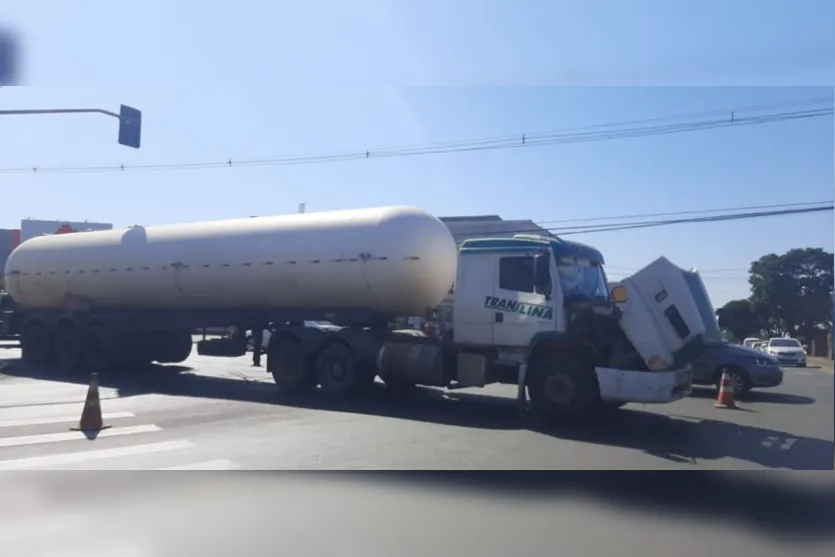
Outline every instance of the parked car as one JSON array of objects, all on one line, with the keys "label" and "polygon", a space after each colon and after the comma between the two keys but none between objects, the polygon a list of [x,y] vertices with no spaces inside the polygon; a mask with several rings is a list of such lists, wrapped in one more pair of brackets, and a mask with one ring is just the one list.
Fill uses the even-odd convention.
[{"label": "parked car", "polygon": [[807,355],[804,347],[798,339],[787,337],[769,339],[768,343],[765,349],[766,353],[774,357],[783,365],[792,365],[800,367],[806,367],[807,363]]},{"label": "parked car", "polygon": [[752,347],[756,344],[762,342],[767,342],[762,339],[755,337],[751,337],[744,339],[743,344],[744,347]]},{"label": "parked car", "polygon": [[772,356],[761,351],[739,345],[728,343],[723,343],[710,347],[694,364],[694,384],[719,386],[723,371],[728,374],[735,396],[743,395],[754,388],[762,388],[775,387],[781,384],[783,380],[783,373],[779,361]]}]

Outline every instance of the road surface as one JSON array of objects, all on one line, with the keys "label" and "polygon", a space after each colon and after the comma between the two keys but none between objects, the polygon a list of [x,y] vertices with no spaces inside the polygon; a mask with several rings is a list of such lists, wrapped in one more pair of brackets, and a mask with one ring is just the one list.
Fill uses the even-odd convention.
[{"label": "road surface", "polygon": [[[743,410],[715,410],[713,389],[697,389],[692,398],[662,407],[630,405],[611,423],[578,428],[540,428],[515,410],[512,388],[503,386],[445,394],[433,389],[422,389],[411,399],[394,398],[380,386],[366,400],[333,405],[316,396],[297,398],[278,395],[266,370],[250,367],[248,358],[223,359],[194,356],[183,366],[158,367],[142,375],[102,375],[100,395],[105,421],[110,427],[91,440],[75,430],[87,389],[87,375],[59,376],[14,365],[0,372],[0,470],[41,469],[479,469],[639,470],[651,469],[720,470],[766,469],[831,470],[835,467],[833,436],[833,373],[819,368],[787,369],[783,387],[755,392],[741,402]],[[20,350],[0,350],[0,358],[13,363]]]}]

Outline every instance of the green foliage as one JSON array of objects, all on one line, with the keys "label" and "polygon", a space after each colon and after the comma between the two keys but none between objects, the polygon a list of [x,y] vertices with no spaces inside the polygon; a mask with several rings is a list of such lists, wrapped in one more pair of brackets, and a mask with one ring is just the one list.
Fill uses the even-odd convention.
[{"label": "green foliage", "polygon": [[752,294],[748,300],[734,300],[717,310],[720,327],[730,332],[739,340],[747,336],[753,336],[762,331],[768,336],[778,336],[785,333],[805,338],[811,337],[815,330],[821,326],[832,328],[833,314],[833,254],[819,248],[801,248],[791,250],[782,255],[768,254],[751,263],[749,271],[749,282]]},{"label": "green foliage", "polygon": [[746,338],[760,334],[763,324],[758,316],[753,312],[750,300],[733,300],[716,310],[719,327],[730,333],[733,339],[740,342]]}]

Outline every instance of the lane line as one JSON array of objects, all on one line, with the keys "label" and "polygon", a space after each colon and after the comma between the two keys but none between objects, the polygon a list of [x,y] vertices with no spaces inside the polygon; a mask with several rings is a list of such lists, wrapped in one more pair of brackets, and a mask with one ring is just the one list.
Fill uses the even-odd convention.
[{"label": "lane line", "polygon": [[195,447],[195,444],[187,440],[175,440],[148,444],[78,452],[42,456],[0,461],[0,470],[13,470],[73,464],[94,460],[167,452]]},{"label": "lane line", "polygon": [[[36,425],[42,425],[75,422],[79,420],[79,415],[73,416],[65,416],[51,417],[33,418],[10,420],[0,420],[0,428],[5,427],[16,427]],[[103,420],[135,417],[135,414],[128,412],[103,413]]]},{"label": "lane line", "polygon": [[219,459],[221,460],[216,460],[186,465],[168,467],[159,469],[157,470],[231,470],[239,468],[233,462],[227,459]]},{"label": "lane line", "polygon": [[[5,447],[22,446],[47,443],[78,440],[88,440],[87,436],[82,431],[69,431],[65,432],[4,438],[0,438],[0,448]],[[153,424],[112,428],[100,431],[95,439],[127,435],[153,432],[157,432],[163,430],[158,426]]]}]

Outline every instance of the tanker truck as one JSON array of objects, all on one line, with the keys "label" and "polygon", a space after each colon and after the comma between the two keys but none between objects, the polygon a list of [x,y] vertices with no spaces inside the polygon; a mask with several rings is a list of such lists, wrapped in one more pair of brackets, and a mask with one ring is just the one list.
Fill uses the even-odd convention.
[{"label": "tanker truck", "polygon": [[[14,317],[22,339],[22,360],[38,365],[111,371],[137,364],[183,362],[192,353],[194,329],[210,327],[256,328],[260,323],[273,323],[266,352],[267,367],[280,391],[299,393],[318,389],[321,396],[345,397],[360,393],[379,378],[394,392],[420,385],[456,389],[499,383],[515,385],[520,403],[548,416],[581,416],[630,403],[669,403],[689,395],[692,384],[691,362],[719,335],[711,304],[699,274],[683,270],[662,257],[622,282],[616,296],[630,301],[617,305],[608,289],[602,253],[592,247],[554,237],[519,235],[512,237],[468,239],[458,247],[447,227],[437,218],[415,207],[397,206],[86,232],[33,238],[17,247],[9,256],[4,275],[8,291],[20,309]],[[450,325],[440,336],[392,326],[400,318],[431,315],[442,305]],[[202,353],[223,356],[245,355],[246,340],[232,338],[223,350],[205,348]],[[304,321],[328,321],[341,327],[328,330],[304,327]]]}]

